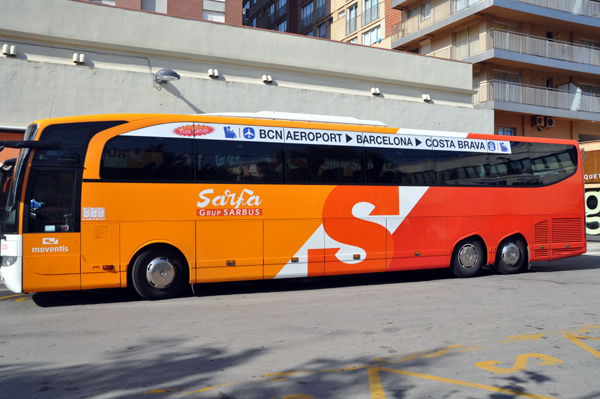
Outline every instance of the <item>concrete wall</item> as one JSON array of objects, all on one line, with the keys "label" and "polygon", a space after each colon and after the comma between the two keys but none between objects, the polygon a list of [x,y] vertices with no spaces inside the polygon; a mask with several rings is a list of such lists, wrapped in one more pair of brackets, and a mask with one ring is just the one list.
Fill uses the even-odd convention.
[{"label": "concrete wall", "polygon": [[[69,115],[126,112],[193,113],[239,111],[248,112],[264,110],[336,115],[379,120],[391,126],[485,133],[494,133],[493,111],[472,108],[472,68],[470,64],[294,35],[94,5],[70,0],[3,0],[3,11],[0,15],[0,44],[16,45],[18,52],[16,57],[0,56],[0,126],[24,126],[35,119]],[[181,76],[181,80],[162,85],[154,84],[153,74],[161,68],[175,69]],[[79,66],[71,61],[74,52],[85,55],[85,63]],[[220,76],[217,80],[206,76],[209,68],[218,68]],[[260,78],[264,73],[272,76],[273,84],[264,84]],[[433,102],[425,104],[421,98],[422,93],[429,93]],[[375,97],[371,94],[370,87],[378,87],[383,95]]]}]

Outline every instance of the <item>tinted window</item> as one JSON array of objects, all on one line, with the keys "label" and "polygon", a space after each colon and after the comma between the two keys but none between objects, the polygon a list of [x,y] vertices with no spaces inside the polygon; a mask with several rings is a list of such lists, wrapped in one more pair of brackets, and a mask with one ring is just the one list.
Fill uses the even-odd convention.
[{"label": "tinted window", "polygon": [[434,151],[436,179],[436,185],[459,185],[476,186],[489,184],[490,171],[490,167],[487,153],[480,153],[456,151]]},{"label": "tinted window", "polygon": [[552,184],[562,180],[574,174],[577,168],[578,157],[579,155],[577,150],[574,146],[539,143],[530,143],[529,155],[531,160],[533,174],[539,178],[544,185]]},{"label": "tinted window", "polygon": [[347,183],[364,183],[363,152],[363,148],[321,145],[287,145],[286,149],[287,169],[288,181],[294,183],[329,183],[342,184]]},{"label": "tinted window", "polygon": [[284,148],[282,143],[261,143],[211,140],[198,140],[197,147],[198,158],[197,181],[240,182],[284,182],[283,162]]},{"label": "tinted window", "polygon": [[100,176],[105,179],[116,180],[145,180],[168,181],[188,181],[194,179],[194,168],[193,149],[194,139],[151,137],[117,136],[108,141],[102,153],[100,171]]},{"label": "tinted window", "polygon": [[25,201],[25,218],[24,232],[67,232],[78,231],[78,218],[74,215],[78,207],[75,205],[76,171],[60,170],[38,170],[41,168],[32,168],[29,179]]},{"label": "tinted window", "polygon": [[505,186],[537,186],[542,184],[542,181],[532,173],[532,163],[529,157],[529,143],[517,142],[511,142],[511,154],[490,154],[489,158],[490,162],[490,185]]},{"label": "tinted window", "polygon": [[57,141],[61,142],[60,148],[53,150],[36,150],[33,159],[33,164],[38,165],[44,165],[77,166],[82,167],[84,163],[86,153],[89,142],[93,136],[99,132],[124,123],[124,121],[107,121],[103,122],[95,122],[62,124],[50,125],[44,129],[39,140],[50,141]]},{"label": "tinted window", "polygon": [[429,185],[434,184],[435,175],[434,171],[433,154],[430,150],[417,150],[378,148],[366,148],[367,178],[367,183],[382,184],[411,185]]}]

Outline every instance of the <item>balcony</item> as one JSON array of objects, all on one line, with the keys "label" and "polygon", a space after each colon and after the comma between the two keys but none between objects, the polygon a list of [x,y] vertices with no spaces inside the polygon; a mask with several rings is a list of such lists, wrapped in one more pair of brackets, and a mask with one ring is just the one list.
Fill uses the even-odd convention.
[{"label": "balcony", "polygon": [[346,31],[346,35],[349,35],[357,30],[357,18],[355,17],[347,20]]},{"label": "balcony", "polygon": [[313,14],[312,12],[308,15],[307,15],[301,19],[300,24],[300,28],[301,30],[306,28],[313,23]]},{"label": "balcony", "polygon": [[562,11],[573,14],[597,18],[600,18],[600,3],[598,2],[587,0],[515,0],[520,2],[555,10]]},{"label": "balcony", "polygon": [[574,63],[600,67],[600,49],[559,41],[497,29],[492,29],[483,33],[455,43],[454,44],[432,52],[426,55],[457,60],[461,60],[481,54],[489,50],[502,50],[514,53],[535,56]]},{"label": "balcony", "polygon": [[[474,99],[474,104],[484,104],[487,102],[493,102],[510,103],[518,106],[514,109],[520,112],[531,113],[533,114],[542,113],[535,111],[530,112],[522,106],[528,106],[549,108],[553,109],[552,115],[559,116],[569,116],[564,112],[560,113],[560,110],[568,112],[579,112],[577,119],[600,120],[600,96],[588,93],[583,93],[580,89],[576,92],[570,92],[543,87],[519,84],[502,81],[491,80],[491,81],[481,83],[479,90]],[[501,109],[504,107],[494,106],[493,109]],[[584,113],[590,113],[587,115],[580,115]]]},{"label": "balcony", "polygon": [[380,6],[381,5],[377,4],[364,11],[363,15],[362,16],[363,22],[363,26],[364,26],[372,22],[380,17]]},{"label": "balcony", "polygon": [[[392,26],[392,42],[398,40],[436,23],[443,21],[455,14],[465,12],[469,10],[479,12],[481,8],[487,8],[490,4],[480,4],[487,0],[433,0],[431,7],[431,18],[423,19],[420,14],[414,16],[406,19],[404,23]],[[576,15],[580,15],[595,18],[600,18],[600,2],[588,0],[513,0],[513,2],[522,3]],[[510,2],[505,2],[499,1],[497,5],[495,1],[493,5],[510,7]],[[403,4],[405,2],[394,2],[393,7]]]},{"label": "balcony", "polygon": [[287,14],[287,3],[282,7],[277,9],[276,14],[276,19],[278,19]]},{"label": "balcony", "polygon": [[325,16],[326,14],[326,7],[327,6],[323,5],[316,8],[316,18],[319,19]]}]

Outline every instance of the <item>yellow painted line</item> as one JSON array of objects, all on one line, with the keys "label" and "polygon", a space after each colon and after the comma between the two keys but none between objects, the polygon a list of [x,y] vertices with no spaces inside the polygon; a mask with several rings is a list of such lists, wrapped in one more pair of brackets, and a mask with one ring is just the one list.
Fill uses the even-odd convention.
[{"label": "yellow painted line", "polygon": [[535,362],[539,365],[554,365],[563,363],[563,360],[547,355],[539,353],[530,353],[528,354],[521,354],[517,356],[514,366],[507,368],[502,368],[495,365],[503,362],[499,361],[484,361],[476,363],[475,366],[487,371],[498,374],[509,374],[526,370],[527,362],[529,358],[541,360],[541,362]]},{"label": "yellow painted line", "polygon": [[505,339],[507,340],[503,340],[497,342],[499,343],[507,343],[523,341],[528,340],[536,341],[542,338],[545,334],[534,334],[530,335],[520,335],[510,336]]},{"label": "yellow painted line", "polygon": [[369,378],[371,390],[371,399],[385,399],[385,393],[381,381],[380,372],[387,372],[440,382],[466,387],[481,389],[493,392],[534,399],[556,399],[556,398],[519,391],[480,384],[457,380],[447,378],[401,370],[385,368],[374,368],[369,370]]},{"label": "yellow painted line", "polygon": [[583,336],[571,335],[568,334],[563,336],[568,339],[570,339],[569,340],[588,352],[596,357],[600,358],[600,351],[597,350],[586,344],[581,341],[586,339],[595,340],[600,340],[600,338]]},{"label": "yellow painted line", "polygon": [[26,295],[24,294],[17,294],[8,296],[2,297],[0,297],[0,300],[5,299],[17,297]]}]

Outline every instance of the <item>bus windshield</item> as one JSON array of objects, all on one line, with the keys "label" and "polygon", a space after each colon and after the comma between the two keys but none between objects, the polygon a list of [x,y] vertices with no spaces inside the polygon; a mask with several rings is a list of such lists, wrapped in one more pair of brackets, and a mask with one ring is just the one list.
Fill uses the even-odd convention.
[{"label": "bus windshield", "polygon": [[[22,184],[21,180],[23,177],[24,166],[28,163],[25,161],[28,157],[30,149],[24,147],[20,152],[13,170],[13,177],[7,193],[4,223],[2,227],[4,233],[18,233],[18,229],[17,216],[19,211],[18,208],[18,198]],[[24,140],[32,140],[35,136],[39,125],[33,124],[27,127],[24,137]]]}]

